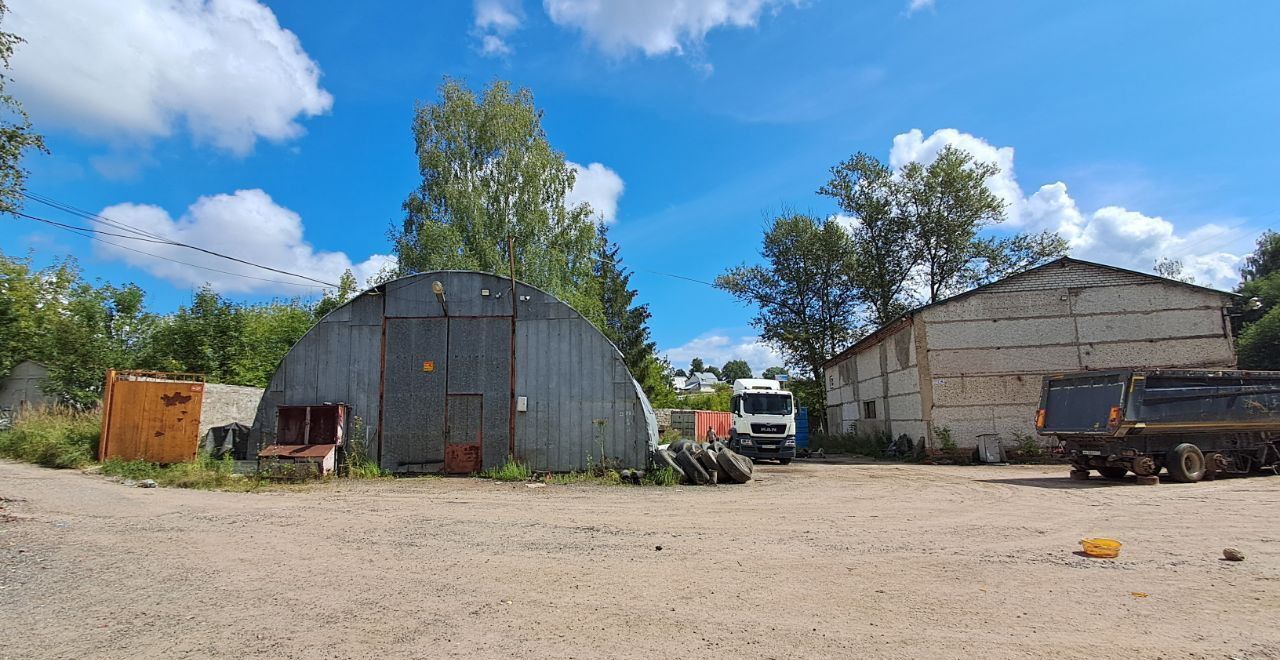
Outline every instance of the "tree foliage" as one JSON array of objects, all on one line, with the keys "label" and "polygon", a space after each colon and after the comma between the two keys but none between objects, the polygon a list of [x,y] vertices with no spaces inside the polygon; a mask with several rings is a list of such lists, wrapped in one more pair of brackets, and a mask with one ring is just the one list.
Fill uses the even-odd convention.
[{"label": "tree foliage", "polygon": [[721,369],[721,373],[722,379],[729,384],[738,379],[748,379],[753,377],[750,367],[746,361],[738,359],[728,361]]},{"label": "tree foliage", "polygon": [[1241,273],[1243,280],[1237,291],[1249,301],[1242,316],[1242,325],[1237,342],[1237,356],[1240,369],[1280,369],[1280,234],[1268,229],[1259,237],[1255,251],[1246,257]]},{"label": "tree foliage", "polygon": [[393,236],[401,270],[409,273],[441,269],[468,269],[507,274],[511,254],[509,239],[513,240],[517,277],[563,298],[587,318],[599,324],[601,313],[591,257],[599,242],[589,205],[567,206],[567,198],[576,178],[564,155],[550,146],[541,124],[542,115],[528,89],[512,90],[507,82],[495,81],[478,96],[458,81],[446,80],[440,88],[438,101],[418,106],[413,125],[422,184],[404,201],[405,221]]},{"label": "tree foliage", "polygon": [[[26,152],[33,150],[48,153],[42,137],[34,132],[28,116],[20,103],[6,91],[10,79],[6,72],[15,49],[24,40],[17,35],[0,30],[0,86],[0,212],[12,212],[21,206],[21,198],[24,191],[27,172],[21,165],[21,159]],[[4,1],[0,0],[0,24],[9,10]]]},{"label": "tree foliage", "polygon": [[657,356],[655,342],[651,341],[648,321],[651,316],[647,306],[634,303],[638,292],[630,287],[631,274],[623,267],[619,245],[608,240],[606,230],[602,227],[594,272],[600,297],[601,320],[600,330],[620,351],[629,370],[639,383],[653,405],[658,406],[658,402],[673,402],[675,395],[670,382],[670,366]]},{"label": "tree foliage", "polygon": [[7,374],[17,363],[30,358],[51,369],[45,390],[67,404],[86,407],[99,398],[107,369],[141,369],[202,373],[212,382],[264,386],[287,351],[315,323],[314,307],[297,299],[252,305],[234,303],[205,287],[196,293],[191,304],[163,316],[147,311],[144,290],[133,284],[120,285],[87,283],[74,259],[61,260],[43,268],[34,267],[30,258],[14,258],[0,253],[0,378]]},{"label": "tree foliage", "polygon": [[1280,272],[1280,234],[1273,230],[1267,230],[1258,238],[1255,251],[1246,257],[1241,272],[1242,279],[1246,282],[1266,277],[1273,273]]},{"label": "tree foliage", "polygon": [[764,263],[756,266],[739,265],[716,278],[715,285],[747,304],[755,305],[758,310],[752,322],[764,341],[778,348],[787,364],[802,369],[820,380],[821,363],[860,335],[858,320],[864,289],[858,285],[858,258],[849,235],[837,222],[799,214],[790,214],[774,219],[765,232],[762,251]]},{"label": "tree foliage", "polygon": [[773,366],[765,369],[762,373],[761,378],[768,379],[775,379],[780,375],[785,375],[788,373],[785,368],[778,366]]},{"label": "tree foliage", "polygon": [[987,181],[999,172],[997,165],[975,161],[968,153],[947,145],[929,165],[912,162],[895,171],[870,155],[859,153],[832,168],[830,180],[818,192],[835,199],[842,212],[852,218],[852,238],[860,300],[866,305],[872,325],[887,324],[915,303],[931,303],[1049,261],[1066,253],[1067,244],[1052,232],[983,237],[982,232],[1005,220],[1004,203],[987,187]]}]

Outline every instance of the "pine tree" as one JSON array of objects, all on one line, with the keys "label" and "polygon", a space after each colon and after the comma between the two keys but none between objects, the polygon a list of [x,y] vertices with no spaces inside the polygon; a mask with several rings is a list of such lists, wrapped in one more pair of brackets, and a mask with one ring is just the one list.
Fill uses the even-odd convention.
[{"label": "pine tree", "polygon": [[665,366],[656,356],[656,343],[651,341],[647,322],[651,315],[646,305],[633,304],[638,291],[629,288],[630,273],[622,266],[617,243],[609,241],[606,228],[602,226],[598,229],[601,240],[596,252],[595,272],[603,316],[602,332],[619,349],[628,368],[652,401],[665,400],[671,388]]}]

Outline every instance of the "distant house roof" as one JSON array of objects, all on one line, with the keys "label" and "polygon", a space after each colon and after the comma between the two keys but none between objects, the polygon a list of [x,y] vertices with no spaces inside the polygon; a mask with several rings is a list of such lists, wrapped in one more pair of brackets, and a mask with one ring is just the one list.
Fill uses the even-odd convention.
[{"label": "distant house roof", "polygon": [[957,301],[982,292],[1001,284],[1050,267],[1076,264],[1099,268],[1152,280],[1156,282],[1190,288],[1205,293],[1210,293],[1233,298],[1240,298],[1236,294],[1143,272],[1126,269],[1110,265],[1067,257],[1062,257],[1036,267],[1026,270],[941,300],[911,309],[867,335],[823,363],[821,367],[825,368],[877,343],[885,337],[897,331],[910,322],[915,315],[927,309]]},{"label": "distant house roof", "polygon": [[706,384],[715,384],[719,382],[719,379],[713,374],[709,372],[694,372],[690,377],[696,379],[699,383]]}]

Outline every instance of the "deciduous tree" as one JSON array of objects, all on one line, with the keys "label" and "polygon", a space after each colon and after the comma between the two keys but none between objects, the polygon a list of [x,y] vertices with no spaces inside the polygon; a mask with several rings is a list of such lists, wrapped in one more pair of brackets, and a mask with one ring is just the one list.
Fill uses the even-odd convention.
[{"label": "deciduous tree", "polygon": [[595,288],[591,255],[599,244],[591,209],[586,203],[570,207],[566,199],[576,179],[563,154],[552,147],[541,125],[542,114],[528,89],[512,90],[507,82],[495,81],[478,96],[458,81],[445,80],[436,102],[419,106],[412,124],[422,182],[404,203],[405,221],[393,237],[401,271],[408,273],[439,269],[471,269],[504,274],[509,270],[510,238],[513,242],[517,278],[557,294],[598,325],[601,319],[600,297]]},{"label": "deciduous tree", "polygon": [[[28,116],[19,102],[5,90],[10,80],[7,74],[10,60],[17,46],[23,42],[22,38],[15,34],[0,30],[0,86],[0,212],[12,212],[21,206],[21,198],[24,191],[27,172],[21,165],[21,159],[26,152],[33,150],[47,153],[42,137],[34,132]],[[0,24],[9,10],[4,2],[0,0]]]},{"label": "deciduous tree", "polygon": [[760,331],[762,339],[779,350],[787,364],[802,369],[821,382],[821,364],[860,335],[863,288],[858,285],[858,258],[851,238],[839,223],[801,214],[789,214],[774,219],[765,232],[762,248],[763,264],[735,267],[716,278],[715,285],[758,310],[752,322]]}]

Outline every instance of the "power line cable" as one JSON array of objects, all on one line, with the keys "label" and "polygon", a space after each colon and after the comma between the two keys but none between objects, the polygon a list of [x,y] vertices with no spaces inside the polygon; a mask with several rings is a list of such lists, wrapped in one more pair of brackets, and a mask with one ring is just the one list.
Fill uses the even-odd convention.
[{"label": "power line cable", "polygon": [[118,235],[56,222],[19,212],[13,212],[17,216],[37,221],[62,229],[79,236],[143,255],[186,266],[241,278],[288,285],[315,290],[324,288],[314,285],[253,276],[191,263],[140,250],[124,245],[103,239],[94,234],[103,234],[113,236]]},{"label": "power line cable", "polygon": [[[98,221],[118,229],[135,233],[141,236],[127,236],[115,234],[115,236],[133,240],[145,240],[149,242],[160,242],[197,251],[253,267],[318,283],[331,288],[339,288],[339,285],[304,275],[256,263],[197,246],[153,234],[103,216],[78,209],[70,205],[38,195],[23,193],[27,198],[81,217],[87,219]],[[87,231],[99,232],[102,230],[80,228]]]}]

